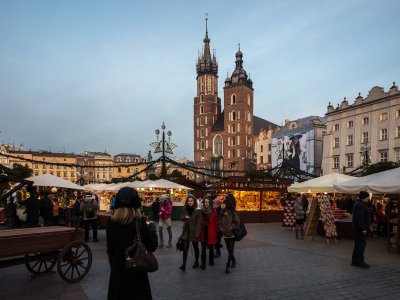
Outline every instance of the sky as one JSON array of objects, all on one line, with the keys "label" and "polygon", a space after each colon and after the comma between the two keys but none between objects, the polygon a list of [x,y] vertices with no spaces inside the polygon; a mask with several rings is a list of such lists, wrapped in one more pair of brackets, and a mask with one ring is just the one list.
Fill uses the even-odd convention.
[{"label": "sky", "polygon": [[365,98],[373,86],[382,86],[386,92],[395,80],[400,85],[400,1],[392,0],[310,0],[244,1],[230,0],[176,1],[172,0],[130,1],[71,0],[67,1],[43,0],[34,1],[0,0],[0,142],[23,144],[25,149],[81,153],[85,151],[106,151],[110,154],[134,153],[146,156],[156,138],[155,132],[165,121],[166,129],[172,131],[171,142],[179,146],[173,150],[175,157],[193,159],[193,100],[196,95],[196,62],[198,54],[202,49],[205,32],[205,18],[208,13],[208,33],[219,64],[219,94],[223,101],[223,81],[234,69],[238,42],[243,53],[244,67],[254,83],[254,115],[280,125],[287,119],[294,120],[312,115],[324,117],[329,101],[335,106],[346,97],[351,105],[360,92]]}]

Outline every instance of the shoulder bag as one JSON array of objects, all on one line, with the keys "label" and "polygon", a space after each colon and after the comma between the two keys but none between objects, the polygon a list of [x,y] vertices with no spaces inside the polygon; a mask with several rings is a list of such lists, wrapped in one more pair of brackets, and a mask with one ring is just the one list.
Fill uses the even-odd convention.
[{"label": "shoulder bag", "polygon": [[[244,238],[247,234],[247,231],[245,225],[242,221],[239,220],[239,225],[234,229],[233,230],[234,235],[235,239],[235,241],[239,241]],[[236,216],[235,214],[234,216]]]},{"label": "shoulder bag", "polygon": [[125,251],[125,256],[126,260],[125,264],[127,269],[135,271],[146,272],[155,272],[158,268],[158,262],[156,258],[153,253],[149,252],[146,248],[146,246],[142,243],[140,235],[141,233],[141,219],[135,219],[136,225],[136,233],[135,242],[129,247]]}]

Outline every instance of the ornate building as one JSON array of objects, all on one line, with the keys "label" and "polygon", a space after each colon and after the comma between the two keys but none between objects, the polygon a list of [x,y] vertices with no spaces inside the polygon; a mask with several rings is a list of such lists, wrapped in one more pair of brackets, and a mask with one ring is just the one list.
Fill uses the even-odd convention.
[{"label": "ornate building", "polygon": [[398,88],[393,81],[393,85],[386,93],[382,87],[375,86],[369,92],[368,96],[364,98],[359,94],[351,105],[346,98],[335,108],[329,103],[326,116],[327,120],[327,131],[324,137],[323,150],[323,158],[322,165],[324,174],[336,172],[350,172],[361,166],[373,163],[389,161],[400,162],[400,93]]},{"label": "ornate building", "polygon": [[254,102],[253,95],[254,90],[252,81],[243,67],[243,54],[239,48],[235,56],[235,69],[231,75],[226,78],[224,88],[224,104],[222,112],[221,101],[218,95],[218,65],[215,54],[210,52],[210,39],[208,35],[207,18],[203,52],[199,55],[196,67],[197,75],[197,94],[194,100],[194,162],[197,167],[216,170],[245,170],[254,169],[256,165],[254,142],[262,128],[276,127],[277,125],[257,117],[253,113]]}]

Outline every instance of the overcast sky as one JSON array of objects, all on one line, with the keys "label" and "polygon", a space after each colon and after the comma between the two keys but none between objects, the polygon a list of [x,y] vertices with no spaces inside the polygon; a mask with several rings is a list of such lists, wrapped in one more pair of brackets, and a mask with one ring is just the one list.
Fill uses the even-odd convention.
[{"label": "overcast sky", "polygon": [[223,82],[228,71],[232,73],[239,40],[244,57],[244,67],[254,83],[254,115],[281,125],[285,118],[293,120],[311,115],[324,116],[329,101],[335,106],[345,97],[352,103],[359,92],[365,97],[373,86],[383,86],[386,92],[395,80],[400,85],[400,1],[378,0],[294,1],[237,1],[231,0],[183,1],[101,1],[97,0],[39,1],[0,0],[0,142],[24,143],[25,149],[60,151],[81,153],[85,150],[106,151],[112,155],[124,152],[135,153],[145,156],[150,148],[149,144],[156,140],[155,129],[160,128],[163,121],[172,133],[172,141],[179,146],[173,152],[178,157],[193,158],[193,99],[196,94],[196,58],[202,47],[205,30],[205,14],[208,13],[208,25],[211,48],[215,48],[219,66],[219,93],[223,99]]}]

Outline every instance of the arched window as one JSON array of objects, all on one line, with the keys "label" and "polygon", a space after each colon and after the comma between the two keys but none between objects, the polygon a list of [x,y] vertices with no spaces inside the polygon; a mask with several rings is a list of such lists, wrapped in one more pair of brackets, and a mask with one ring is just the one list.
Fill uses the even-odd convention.
[{"label": "arched window", "polygon": [[236,119],[236,113],[234,110],[232,113],[232,120],[235,121]]},{"label": "arched window", "polygon": [[204,112],[204,107],[202,106],[200,106],[200,114],[203,114]]},{"label": "arched window", "polygon": [[204,96],[203,94],[200,96],[200,100],[202,104],[204,101]]},{"label": "arched window", "polygon": [[236,126],[233,122],[232,127],[232,133],[236,133]]},{"label": "arched window", "polygon": [[204,130],[202,127],[201,132],[201,133],[200,137],[203,138],[204,136]]},{"label": "arched window", "polygon": [[236,136],[232,137],[232,146],[236,146],[236,137],[234,137]]},{"label": "arched window", "polygon": [[201,142],[201,150],[204,150],[205,148],[205,144],[203,139]]},{"label": "arched window", "polygon": [[222,156],[222,151],[223,141],[221,136],[220,135],[216,135],[218,136],[215,136],[214,141],[214,154],[221,156]]},{"label": "arched window", "polygon": [[231,103],[232,105],[236,104],[236,96],[234,93],[231,97]]}]

